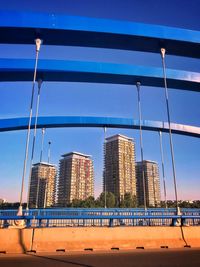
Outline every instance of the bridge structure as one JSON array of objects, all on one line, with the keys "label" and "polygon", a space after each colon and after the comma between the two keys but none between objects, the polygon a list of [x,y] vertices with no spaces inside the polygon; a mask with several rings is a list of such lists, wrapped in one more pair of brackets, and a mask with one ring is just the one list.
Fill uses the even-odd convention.
[{"label": "bridge structure", "polygon": [[[167,88],[200,92],[200,74],[183,70],[165,69],[165,54],[200,59],[200,32],[191,30],[129,22],[68,16],[55,14],[11,12],[0,11],[0,42],[6,44],[34,44],[36,39],[36,60],[28,59],[0,59],[0,82],[33,81],[33,89],[37,81],[50,82],[54,81],[61,82],[78,82],[134,85],[160,87],[164,87],[167,94]],[[169,225],[174,221],[181,220],[182,224],[198,225],[200,221],[200,210],[182,210],[181,214],[175,209],[150,209],[125,210],[121,209],[65,210],[23,210],[20,214],[15,211],[0,211],[0,220],[5,226],[7,221],[26,220],[28,227],[41,227],[42,223],[53,226],[56,219],[65,224],[73,223],[84,226],[95,222],[99,225],[107,225],[112,226],[116,224],[147,225]],[[174,163],[173,152],[172,134],[184,135],[200,138],[200,127],[172,123],[168,112],[168,122],[150,121],[140,119],[78,116],[71,117],[63,116],[35,117],[0,119],[0,132],[22,130],[28,129],[30,135],[30,128],[81,127],[90,127],[139,129],[141,134],[143,130],[162,132],[169,132],[171,148],[172,163]],[[148,67],[124,64],[59,60],[38,60],[40,45],[37,41],[43,40],[43,46],[48,45],[93,47],[157,53],[161,53],[163,68]],[[24,185],[25,171],[22,178],[21,203]],[[175,193],[176,195],[176,173],[173,167]],[[168,97],[167,102],[168,109]]]}]

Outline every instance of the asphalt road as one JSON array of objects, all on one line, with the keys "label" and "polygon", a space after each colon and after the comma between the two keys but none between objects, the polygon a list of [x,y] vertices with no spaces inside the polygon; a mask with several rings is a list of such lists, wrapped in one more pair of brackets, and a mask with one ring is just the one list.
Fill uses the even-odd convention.
[{"label": "asphalt road", "polygon": [[61,252],[54,254],[32,254],[18,255],[0,254],[0,267],[46,267],[50,267],[54,266],[59,267],[67,266],[78,267],[119,267],[136,267],[180,267],[178,266],[185,267],[187,266],[192,267],[196,267],[200,266],[200,249],[184,248],[186,249],[180,249],[144,250],[123,251],[103,252],[98,252],[68,253]]}]

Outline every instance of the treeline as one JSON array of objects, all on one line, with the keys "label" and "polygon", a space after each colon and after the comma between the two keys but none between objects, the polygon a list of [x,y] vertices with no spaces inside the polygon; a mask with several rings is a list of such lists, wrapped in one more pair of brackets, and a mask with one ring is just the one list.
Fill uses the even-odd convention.
[{"label": "treeline", "polygon": [[[131,194],[127,193],[124,195],[124,199],[120,202],[116,198],[114,194],[110,192],[106,192],[106,201],[105,198],[105,194],[101,193],[99,197],[96,200],[93,196],[86,198],[88,199],[82,200],[74,199],[71,203],[65,206],[65,207],[78,208],[101,208],[105,207],[105,201],[106,203],[106,207],[109,208],[113,208],[117,207],[124,208],[133,208],[137,207],[136,198],[131,196]],[[19,202],[11,203],[6,203],[8,202],[4,203],[0,203],[0,209],[17,209],[19,206]],[[23,203],[23,208],[26,208],[26,203]],[[51,207],[54,208],[62,208],[59,206],[54,206],[56,207]]]},{"label": "treeline", "polygon": [[[181,208],[200,208],[200,200],[196,200],[192,202],[184,201],[180,201],[178,202],[178,206]],[[171,200],[168,200],[167,203],[167,207],[170,208],[176,208],[176,202]],[[163,201],[161,201],[161,207],[165,207],[165,202]]]},{"label": "treeline", "polygon": [[[5,203],[0,203],[0,209],[18,209],[20,204],[19,202],[12,202],[14,203],[7,202],[3,202]],[[24,210],[26,207],[26,203],[23,203],[22,205]]]},{"label": "treeline", "polygon": [[[120,201],[116,198],[114,194],[110,192],[106,192],[106,206],[108,208],[143,208],[143,206],[138,206],[137,204],[136,197],[132,197],[131,194],[127,193],[124,195],[124,199]],[[90,197],[85,200],[81,200],[75,199],[68,205],[65,207],[74,208],[104,208],[105,206],[105,194],[101,192],[101,194],[96,200],[94,197]],[[192,202],[184,201],[179,201],[178,206],[181,208],[200,208],[200,200],[197,200]],[[19,202],[11,203],[6,203],[8,202],[4,203],[0,203],[0,209],[17,209],[19,206]],[[167,207],[170,208],[176,208],[176,202],[168,199],[167,203]],[[166,206],[165,202],[163,201],[162,200],[159,207],[161,207],[165,208]],[[23,208],[26,208],[26,203],[23,203]],[[57,207],[52,207],[52,208],[56,208]]]},{"label": "treeline", "polygon": [[113,208],[117,207],[124,208],[137,208],[136,197],[131,197],[133,196],[129,193],[127,193],[124,195],[124,199],[121,201],[118,200],[113,193],[109,192],[107,192],[106,194],[106,198],[105,200],[105,195],[103,192],[95,201],[94,197],[90,197],[85,200],[73,200],[72,203],[67,207],[71,207],[90,208],[102,208],[106,206],[107,208]]}]

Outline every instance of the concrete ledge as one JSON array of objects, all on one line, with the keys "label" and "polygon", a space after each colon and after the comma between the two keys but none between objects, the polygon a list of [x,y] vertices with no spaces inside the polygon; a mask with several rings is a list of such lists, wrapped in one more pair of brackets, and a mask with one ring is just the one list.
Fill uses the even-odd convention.
[{"label": "concrete ledge", "polygon": [[32,241],[32,229],[0,229],[0,252],[11,253],[23,253],[29,250],[30,250]]},{"label": "concrete ledge", "polygon": [[33,250],[40,252],[55,252],[56,250],[75,251],[88,249],[99,250],[124,249],[130,249],[143,248],[148,249],[165,247],[174,248],[181,248],[185,246],[185,243],[182,237],[181,231],[179,227],[115,227],[111,228],[103,227],[99,228],[91,227],[87,227],[79,228],[45,228],[35,229],[34,239],[33,246]]},{"label": "concrete ledge", "polygon": [[77,251],[90,250],[133,249],[140,248],[149,249],[172,248],[182,248],[187,245],[193,247],[200,247],[200,227],[153,227],[155,226],[147,227],[115,227],[111,228],[107,227],[78,227],[56,228],[46,228],[24,229],[0,229],[0,252],[11,253],[23,253],[31,250],[36,252]]}]

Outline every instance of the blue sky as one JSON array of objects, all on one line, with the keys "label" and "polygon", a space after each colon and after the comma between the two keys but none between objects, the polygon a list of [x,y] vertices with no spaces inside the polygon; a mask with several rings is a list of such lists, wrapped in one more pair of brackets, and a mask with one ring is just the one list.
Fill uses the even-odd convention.
[{"label": "blue sky", "polygon": [[[1,1],[1,9],[8,10],[49,12],[92,17],[125,20],[156,24],[200,30],[199,9],[199,1],[157,1],[145,0],[141,1],[115,0],[100,1],[96,0],[41,1]],[[40,115],[74,115],[124,117],[138,119],[137,107],[136,88],[132,86],[103,84],[75,83],[49,83],[45,82],[42,86],[41,96]],[[45,137],[45,145],[44,156],[47,160],[47,141],[52,140],[51,162],[58,165],[61,154],[73,151],[79,151],[93,156],[95,171],[95,188],[96,196],[102,191],[103,141],[103,129],[93,128],[61,128],[59,129],[47,129]],[[19,197],[24,155],[26,131],[15,132],[0,133],[0,198],[5,198],[10,201],[17,201]],[[59,47],[42,45],[39,58],[44,59],[56,59],[77,60],[122,63],[161,67],[161,59],[159,54],[144,53],[128,51],[74,47]],[[200,141],[196,138],[173,135],[178,187],[178,194],[180,199],[200,199],[199,189],[200,185]],[[31,82],[0,83],[0,118],[28,116],[29,110],[31,90]],[[200,111],[199,107],[200,101],[200,93],[177,90],[169,90],[171,117],[173,122],[199,126]],[[163,88],[142,87],[141,95],[143,119],[156,120],[167,120]],[[35,45],[0,45],[0,58],[35,58]],[[144,158],[157,161],[160,165],[159,141],[157,133],[145,131],[143,135],[144,141]],[[200,60],[170,56],[166,56],[166,63],[168,68],[180,69],[199,72],[200,66]],[[166,167],[167,190],[169,199],[174,199],[171,162],[169,147],[169,136],[165,133],[163,137]],[[136,159],[140,161],[139,144],[139,132],[134,130],[107,129],[107,136],[118,133],[127,135],[134,138],[136,143]],[[41,130],[38,130],[34,162],[39,160],[41,137]]]}]

